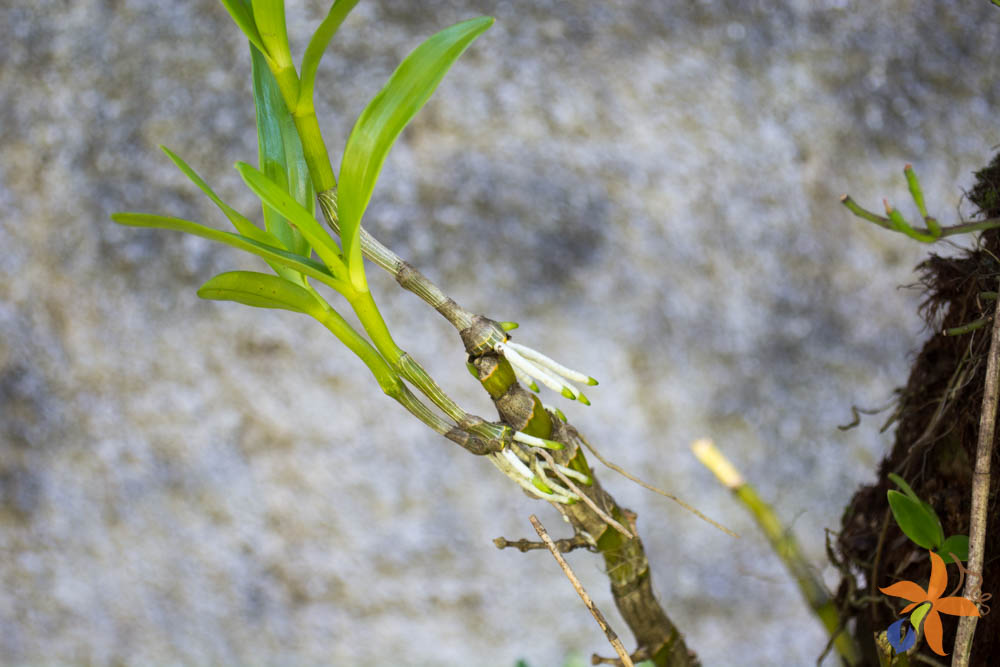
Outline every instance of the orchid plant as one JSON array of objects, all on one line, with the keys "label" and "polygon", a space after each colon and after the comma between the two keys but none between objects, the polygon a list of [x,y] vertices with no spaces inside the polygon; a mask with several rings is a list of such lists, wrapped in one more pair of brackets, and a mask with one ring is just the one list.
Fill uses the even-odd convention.
[{"label": "orchid plant", "polygon": [[[285,23],[284,2],[272,0],[223,0],[224,6],[250,43],[259,146],[259,167],[238,161],[236,170],[263,205],[263,229],[222,200],[183,158],[161,146],[178,168],[211,199],[232,224],[236,232],[221,231],[189,220],[144,213],[116,213],[111,218],[119,224],[181,231],[232,246],[263,258],[274,272],[232,271],[212,277],[197,292],[201,298],[232,301],[255,307],[281,309],[312,316],[364,362],[383,391],[434,430],[477,454],[485,454],[508,476],[531,493],[560,503],[575,503],[580,497],[559,479],[549,463],[532,453],[537,448],[559,451],[565,446],[549,438],[547,429],[529,428],[531,417],[520,430],[466,413],[393,338],[368,287],[363,256],[367,255],[381,265],[388,250],[362,229],[361,222],[387,155],[398,136],[432,94],[451,66],[472,42],[492,25],[493,18],[482,17],[461,22],[430,37],[405,58],[379,93],[367,104],[346,141],[338,175],[334,172],[317,120],[313,100],[318,67],[325,50],[357,0],[337,0],[312,36],[298,71],[293,64]],[[466,314],[458,316],[463,331],[476,323],[476,349],[501,355],[527,384],[538,392],[534,379],[566,397],[590,404],[572,383],[597,384],[591,377],[571,370],[528,347],[510,342],[507,332],[516,326]],[[316,286],[326,285],[343,298],[362,324],[364,334],[352,327]],[[591,482],[585,462],[574,467],[557,463],[560,472],[584,484]],[[410,385],[447,416],[444,420],[410,389]],[[437,290],[420,275],[420,288]],[[326,226],[317,219],[316,198]],[[540,403],[531,409],[545,412]]]}]

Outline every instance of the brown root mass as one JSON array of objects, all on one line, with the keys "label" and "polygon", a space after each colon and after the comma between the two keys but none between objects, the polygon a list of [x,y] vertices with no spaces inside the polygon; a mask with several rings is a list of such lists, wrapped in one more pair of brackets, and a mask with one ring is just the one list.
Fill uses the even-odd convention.
[{"label": "brown root mass", "polygon": [[[942,332],[994,314],[997,301],[983,296],[984,292],[997,292],[1000,278],[1000,234],[995,229],[982,234],[977,247],[953,257],[932,256],[918,267],[927,297],[920,308],[933,334],[917,356],[893,417],[898,422],[893,450],[880,464],[878,483],[860,488],[845,509],[837,547],[843,577],[837,595],[846,617],[855,619],[854,634],[866,652],[866,664],[878,665],[873,638],[897,619],[901,600],[883,595],[877,589],[902,580],[912,580],[926,588],[930,570],[926,551],[912,543],[900,530],[891,516],[885,492],[896,487],[887,477],[890,472],[900,475],[925,502],[931,503],[941,520],[945,536],[969,533],[971,485],[991,328],[989,323],[969,333],[947,336]],[[995,505],[1000,473],[995,447],[991,481],[983,592],[1000,592],[1000,516]],[[985,218],[1000,217],[1000,153],[987,167],[976,173],[976,183],[967,196]],[[992,613],[979,620],[973,646],[972,665],[1000,665],[1000,613]],[[943,615],[945,651],[951,650],[958,617]],[[947,597],[958,582],[958,570],[950,564]],[[951,660],[937,656],[924,643],[919,652],[940,662]]]}]

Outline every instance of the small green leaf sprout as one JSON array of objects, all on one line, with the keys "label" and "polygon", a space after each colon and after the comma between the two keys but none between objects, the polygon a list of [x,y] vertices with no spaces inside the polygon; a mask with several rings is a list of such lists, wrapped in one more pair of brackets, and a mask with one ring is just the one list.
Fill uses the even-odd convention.
[{"label": "small green leaf sprout", "polygon": [[846,194],[841,197],[842,204],[856,216],[886,229],[898,232],[922,243],[932,243],[947,237],[1000,227],[1000,220],[995,219],[964,223],[948,227],[941,227],[937,220],[928,213],[919,179],[911,165],[907,164],[904,168],[904,173],[910,194],[927,228],[915,228],[905,219],[901,212],[883,198],[883,204],[887,217],[879,215],[862,207]]},{"label": "small green leaf sprout", "polygon": [[913,490],[899,475],[889,473],[889,477],[903,492],[892,490],[887,491],[887,497],[893,516],[903,533],[916,545],[934,552],[942,558],[946,564],[952,562],[952,554],[961,561],[968,560],[968,535],[954,535],[946,539],[939,519],[933,507],[919,498]]}]

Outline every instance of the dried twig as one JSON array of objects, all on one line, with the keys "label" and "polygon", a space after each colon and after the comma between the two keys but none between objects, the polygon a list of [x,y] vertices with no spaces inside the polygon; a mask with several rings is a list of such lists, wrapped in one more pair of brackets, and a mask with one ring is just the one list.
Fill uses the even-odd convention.
[{"label": "dried twig", "polygon": [[[521,539],[514,541],[508,540],[502,536],[494,539],[493,542],[498,549],[511,548],[515,548],[523,553],[531,550],[546,549],[549,547],[543,542],[533,541],[525,539]],[[581,535],[577,535],[573,537],[553,541],[560,552],[565,553],[580,548],[591,548],[592,545]]]},{"label": "dried twig", "polygon": [[538,535],[546,545],[597,622],[603,631],[625,667],[634,667],[632,660],[621,641],[608,624],[603,615],[589,596],[568,564],[559,552],[548,533],[535,515],[531,515],[530,520]]},{"label": "dried twig", "polygon": [[[1000,385],[1000,317],[994,317],[987,363],[979,428],[975,466],[973,475],[969,538],[968,567],[969,574],[964,591],[964,597],[972,598],[982,584],[982,571],[984,559],[992,454],[995,431],[998,396]],[[953,667],[966,667],[969,663],[978,616],[962,616],[959,621],[952,664]]]},{"label": "dried twig", "polygon": [[[605,664],[614,665],[617,667],[621,667],[623,664],[619,658],[608,658],[600,656],[596,654],[592,654],[591,659],[591,665],[598,665]],[[629,656],[633,663],[639,663],[651,659],[651,653],[646,647],[641,647]]]}]

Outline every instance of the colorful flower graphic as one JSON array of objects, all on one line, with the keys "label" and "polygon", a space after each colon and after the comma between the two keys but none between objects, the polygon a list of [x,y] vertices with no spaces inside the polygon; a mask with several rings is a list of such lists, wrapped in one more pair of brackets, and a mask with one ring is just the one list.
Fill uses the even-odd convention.
[{"label": "colorful flower graphic", "polygon": [[888,640],[894,651],[898,654],[906,652],[915,645],[916,639],[916,632],[911,622],[909,617],[903,617],[890,625],[887,631]]},{"label": "colorful flower graphic", "polygon": [[[943,630],[940,613],[963,616],[979,616],[979,610],[972,601],[964,597],[940,597],[947,586],[947,570],[942,558],[933,552],[929,552],[932,564],[931,574],[927,591],[912,581],[902,581],[885,588],[878,589],[884,594],[905,599],[912,602],[899,613],[905,614],[925,603],[931,603],[924,618],[924,634],[928,644],[935,653],[942,656],[946,655],[942,647]],[[899,638],[902,623],[898,622],[891,626],[889,634],[890,640]],[[915,613],[911,619],[912,627],[919,627],[920,621]],[[908,633],[907,639],[914,634]]]}]

